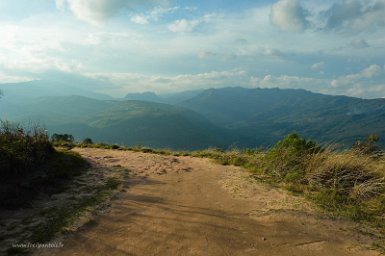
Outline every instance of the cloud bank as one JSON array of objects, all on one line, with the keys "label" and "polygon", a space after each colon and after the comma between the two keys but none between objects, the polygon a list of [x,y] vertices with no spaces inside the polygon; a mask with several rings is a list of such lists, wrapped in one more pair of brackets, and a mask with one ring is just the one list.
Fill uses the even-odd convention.
[{"label": "cloud bank", "polygon": [[270,17],[273,24],[277,26],[286,31],[297,32],[301,32],[305,30],[308,26],[308,22],[306,19],[307,11],[302,7],[298,1],[294,0],[280,0],[272,6],[271,13]]},{"label": "cloud bank", "polygon": [[[126,11],[139,6],[154,4],[164,4],[168,2],[165,0],[102,0],[56,0],[56,7],[62,10],[67,7],[78,19],[85,21],[89,23],[97,25],[103,23],[109,19],[117,15],[121,12]],[[144,22],[143,18],[140,22]],[[135,20],[139,20],[138,18]]]},{"label": "cloud bank", "polygon": [[303,32],[309,28],[313,30],[321,29],[325,31],[333,31],[348,34],[360,32],[373,32],[385,26],[385,21],[384,17],[385,9],[385,0],[373,0],[369,1],[353,0],[328,1],[333,3],[326,8],[317,8],[309,5],[305,6],[306,2],[300,2],[296,0],[280,0],[271,6],[270,18],[273,25],[275,25],[285,31],[294,32]]}]

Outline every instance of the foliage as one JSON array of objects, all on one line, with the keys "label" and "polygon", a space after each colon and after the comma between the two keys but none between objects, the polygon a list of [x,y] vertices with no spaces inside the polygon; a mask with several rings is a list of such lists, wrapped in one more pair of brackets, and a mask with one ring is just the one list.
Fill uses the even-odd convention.
[{"label": "foliage", "polygon": [[223,165],[230,165],[241,166],[251,168],[255,166],[259,160],[261,155],[261,151],[257,149],[245,149],[243,150],[235,148],[227,151],[215,148],[209,148],[209,149],[197,151],[194,151],[189,154],[192,156],[199,157],[203,157],[215,159],[217,162]]},{"label": "foliage", "polygon": [[63,147],[69,149],[73,148],[75,144],[74,143],[74,139],[73,135],[69,134],[56,134],[56,133],[51,136],[51,140],[54,146],[59,147]]},{"label": "foliage", "polygon": [[82,142],[82,144],[93,144],[93,142],[91,138],[85,138]]},{"label": "foliage", "polygon": [[5,181],[9,179],[22,176],[27,173],[33,172],[53,154],[54,150],[50,142],[46,131],[38,127],[34,127],[29,131],[18,125],[13,126],[7,122],[2,122],[0,129],[0,174],[3,180]]},{"label": "foliage", "polygon": [[35,195],[39,194],[42,191],[52,192],[59,189],[64,180],[78,174],[85,165],[85,161],[78,155],[70,152],[57,152],[53,147],[45,130],[38,127],[34,127],[28,131],[24,128],[18,125],[12,125],[3,121],[0,130],[0,208],[15,208],[28,206]]},{"label": "foliage", "polygon": [[191,156],[202,157],[209,157],[225,165],[231,164],[245,167],[251,171],[254,178],[260,181],[272,183],[296,193],[301,193],[332,214],[339,216],[346,216],[357,221],[366,221],[375,226],[385,227],[384,223],[385,217],[385,159],[380,157],[374,158],[369,155],[357,154],[357,150],[343,151],[337,151],[321,147],[314,141],[305,139],[295,133],[291,133],[265,153],[259,150],[235,150],[225,151],[213,149],[192,152]]},{"label": "foliage", "polygon": [[51,138],[52,142],[66,142],[73,143],[74,141],[74,137],[72,135],[68,134],[55,134],[57,133],[53,134]]},{"label": "foliage", "polygon": [[270,173],[278,179],[283,179],[295,181],[300,182],[304,175],[304,170],[306,165],[308,161],[311,156],[322,151],[322,149],[317,143],[312,140],[306,140],[296,133],[291,133],[284,138],[284,139],[280,141],[270,150],[266,154],[260,163],[262,168],[265,172]]}]

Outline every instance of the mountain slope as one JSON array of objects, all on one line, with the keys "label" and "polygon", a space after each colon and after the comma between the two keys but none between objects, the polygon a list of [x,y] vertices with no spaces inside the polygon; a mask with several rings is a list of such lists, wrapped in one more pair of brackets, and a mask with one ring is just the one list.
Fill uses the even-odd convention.
[{"label": "mountain slope", "polygon": [[[181,99],[190,95],[190,99],[182,101],[179,105],[171,105],[146,101],[124,100],[102,100],[79,96],[43,97],[20,101],[17,105],[7,101],[8,93],[0,101],[0,119],[7,119],[12,121],[43,124],[51,133],[72,133],[78,140],[90,136],[94,141],[132,145],[140,145],[160,148],[185,149],[196,149],[212,146],[224,148],[233,147],[251,147],[270,146],[289,133],[294,131],[325,144],[337,144],[343,147],[350,147],[356,139],[364,139],[367,135],[375,133],[381,136],[380,146],[385,147],[385,99],[366,100],[352,97],[323,95],[302,90],[225,88],[221,89],[210,89],[197,94],[193,92],[175,94]],[[134,97],[145,96],[154,97],[154,93],[130,95]]]},{"label": "mountain slope", "polygon": [[128,93],[125,97],[124,99],[129,100],[136,100],[153,102],[169,104],[178,104],[195,96],[202,92],[202,90],[189,90],[191,91],[186,91],[174,93],[163,94],[159,94],[159,95],[153,92],[132,93]]},{"label": "mountain slope", "polygon": [[225,131],[213,125],[209,121],[193,111],[179,107],[157,103],[137,101],[123,101],[99,100],[78,96],[62,96],[60,97],[43,97],[29,103],[21,104],[18,108],[6,111],[1,107],[5,104],[0,101],[0,114],[1,118],[13,121],[27,123],[31,122],[43,125],[52,133],[72,133],[78,140],[89,136],[95,141],[123,144],[128,146],[139,145],[160,148],[185,149],[194,149],[214,146],[225,147]]},{"label": "mountain slope", "polygon": [[194,97],[181,103],[183,107],[189,108],[203,115],[215,124],[231,129],[239,136],[237,141],[239,145],[249,146],[258,145],[271,145],[291,131],[297,131],[305,136],[313,138],[325,143],[339,143],[346,146],[351,145],[355,139],[362,138],[369,134],[374,133],[385,136],[385,99],[378,99],[368,100],[343,96],[334,96],[312,93],[304,90],[282,89],[249,89],[239,88],[209,89]]}]

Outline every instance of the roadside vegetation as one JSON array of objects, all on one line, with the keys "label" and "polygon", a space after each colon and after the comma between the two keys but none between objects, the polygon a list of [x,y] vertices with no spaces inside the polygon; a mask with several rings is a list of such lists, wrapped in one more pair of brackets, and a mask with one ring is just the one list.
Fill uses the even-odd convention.
[{"label": "roadside vegetation", "polygon": [[301,193],[314,201],[320,206],[335,215],[346,216],[357,221],[369,221],[384,228],[385,206],[385,161],[370,136],[361,148],[354,146],[351,150],[341,151],[336,151],[329,148],[323,148],[311,140],[307,140],[294,133],[289,135],[277,144],[264,155],[253,170],[254,177],[258,179],[266,179],[279,184],[296,193]]},{"label": "roadside vegetation", "polygon": [[[0,187],[0,208],[9,208],[28,207],[28,203],[40,192],[51,193],[57,192],[72,178],[80,174],[88,164],[78,155],[68,150],[74,147],[88,147],[105,149],[122,150],[165,155],[198,157],[215,159],[219,164],[241,166],[250,171],[251,177],[261,182],[266,182],[286,189],[296,194],[304,196],[314,202],[333,217],[346,217],[358,222],[368,224],[378,229],[385,235],[385,157],[377,144],[379,137],[375,135],[368,136],[365,141],[357,140],[350,150],[337,150],[330,147],[323,147],[312,140],[308,140],[295,133],[291,133],[268,150],[254,149],[238,149],[224,150],[213,148],[197,151],[187,151],[177,152],[165,149],[159,150],[139,146],[133,147],[127,147],[93,142],[91,138],[86,138],[79,142],[75,142],[73,136],[68,134],[54,134],[50,139],[44,130],[37,128],[26,130],[18,126],[12,127],[7,123],[3,123],[0,130],[0,170],[1,174]],[[91,198],[84,198],[72,207],[53,210],[53,215],[49,212],[56,221],[45,229],[35,232],[36,241],[46,241],[82,211],[88,207],[98,204],[107,198],[119,185],[117,180],[111,180],[110,184],[104,184],[96,189],[97,193]]]},{"label": "roadside vegetation", "polygon": [[376,144],[380,138],[375,135],[371,135],[364,141],[357,140],[350,150],[335,150],[331,147],[323,147],[312,140],[308,140],[295,133],[291,133],[268,150],[254,149],[232,149],[226,151],[214,148],[199,151],[187,152],[174,152],[170,150],[158,150],[142,147],[123,147],[118,145],[96,144],[82,142],[72,146],[135,151],[140,152],[179,156],[191,156],[215,159],[219,164],[241,166],[251,171],[252,177],[258,180],[283,187],[294,193],[301,194],[315,202],[333,216],[345,216],[357,221],[366,221],[385,229],[385,159],[381,150]]},{"label": "roadside vegetation", "polygon": [[350,150],[335,150],[331,147],[322,147],[314,141],[305,139],[293,132],[279,142],[273,147],[267,151],[257,150],[237,150],[223,151],[215,149],[193,152],[193,156],[213,158],[221,164],[241,166],[251,171],[251,175],[254,179],[287,189],[296,194],[300,194],[314,202],[332,217],[346,217],[358,222],[367,224],[378,229],[385,236],[385,159],[381,150],[376,144],[380,137],[371,134],[365,141],[357,141]]},{"label": "roadside vegetation", "polygon": [[[79,154],[68,150],[72,136],[56,137],[57,141],[53,142],[44,129],[37,127],[27,129],[18,125],[12,125],[3,121],[0,126],[0,212],[15,212],[26,211],[25,217],[20,219],[4,217],[0,222],[1,229],[0,234],[0,254],[5,253],[9,255],[29,254],[30,250],[26,248],[11,247],[12,244],[29,243],[43,243],[49,241],[58,233],[63,232],[76,222],[78,218],[88,213],[110,199],[121,183],[121,176],[125,174],[125,170],[117,170],[113,172],[106,170],[92,170],[90,166]],[[89,177],[96,177],[97,182],[90,184],[81,181]],[[53,146],[60,143],[61,147]]]},{"label": "roadside vegetation", "polygon": [[158,150],[142,147],[123,147],[118,145],[96,144],[83,142],[73,146],[90,147],[107,149],[126,150],[167,155],[201,157],[215,159],[219,164],[241,166],[249,170],[252,177],[259,181],[282,187],[296,194],[300,194],[313,201],[333,217],[347,217],[355,221],[369,223],[385,232],[385,159],[381,150],[376,144],[379,140],[379,136],[371,135],[364,141],[357,140],[350,150],[337,150],[332,147],[323,147],[312,140],[308,140],[295,133],[291,133],[268,150],[256,149],[238,149],[224,150],[213,148],[198,151],[186,152],[176,152],[169,150]]},{"label": "roadside vegetation", "polygon": [[45,130],[38,127],[34,127],[28,130],[20,126],[10,124],[6,122],[2,122],[0,128],[0,208],[13,209],[30,206],[33,199],[41,192],[51,194],[59,190],[73,177],[81,173],[87,165],[86,163],[79,155],[72,152],[59,151],[55,150]]}]

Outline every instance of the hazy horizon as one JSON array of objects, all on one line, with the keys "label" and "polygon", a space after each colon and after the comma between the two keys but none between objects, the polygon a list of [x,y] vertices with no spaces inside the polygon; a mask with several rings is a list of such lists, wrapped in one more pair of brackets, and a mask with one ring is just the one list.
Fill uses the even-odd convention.
[{"label": "hazy horizon", "polygon": [[298,88],[326,94],[354,96],[364,98],[380,98],[385,97],[385,6],[385,0],[301,1],[297,0],[263,1],[195,1],[152,0],[140,1],[110,0],[39,0],[33,1],[5,0],[0,2],[0,30],[2,37],[0,48],[0,84],[37,80],[46,80],[86,85],[88,90],[104,93],[116,97],[123,96],[127,93],[152,91],[161,94],[200,89],[229,87],[264,88]]}]

